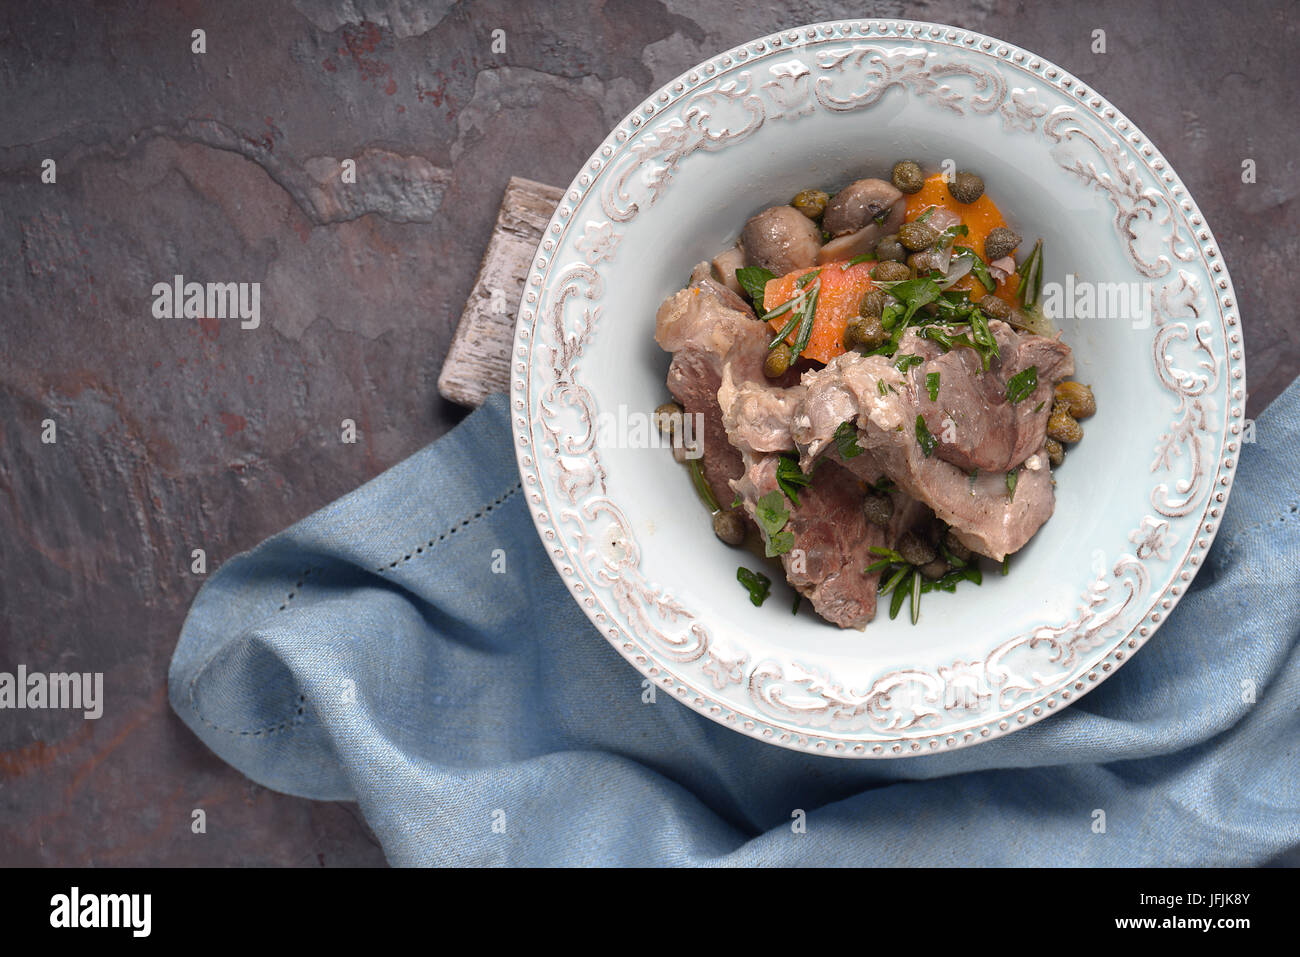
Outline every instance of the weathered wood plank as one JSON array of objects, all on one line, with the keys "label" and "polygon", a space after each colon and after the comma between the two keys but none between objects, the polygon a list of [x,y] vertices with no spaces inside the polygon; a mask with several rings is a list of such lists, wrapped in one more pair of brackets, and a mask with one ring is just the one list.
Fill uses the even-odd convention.
[{"label": "weathered wood plank", "polygon": [[437,382],[440,395],[459,404],[476,407],[491,393],[508,390],[509,366],[516,314],[531,261],[545,229],[563,193],[563,189],[513,176],[507,185],[494,229]]}]

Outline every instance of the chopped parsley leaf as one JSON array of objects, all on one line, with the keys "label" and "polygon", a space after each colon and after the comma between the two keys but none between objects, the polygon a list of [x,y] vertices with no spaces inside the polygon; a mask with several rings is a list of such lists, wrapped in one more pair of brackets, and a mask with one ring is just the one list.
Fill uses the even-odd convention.
[{"label": "chopped parsley leaf", "polygon": [[918,414],[916,418],[915,427],[915,435],[925,457],[930,457],[938,443],[929,430],[922,415]]},{"label": "chopped parsley leaf", "polygon": [[847,421],[839,426],[834,434],[834,439],[838,452],[843,459],[851,459],[862,453],[862,449],[857,443],[857,429],[853,422]]},{"label": "chopped parsley leaf", "polygon": [[766,283],[770,280],[776,278],[774,274],[765,268],[756,266],[746,266],[736,270],[736,279],[752,300],[757,314],[761,317],[764,313],[764,303],[763,299]]},{"label": "chopped parsley leaf", "polygon": [[1006,391],[1006,397],[1013,405],[1029,397],[1037,387],[1037,368],[1035,364],[1012,376],[1007,380]]},{"label": "chopped parsley leaf", "polygon": [[742,566],[737,568],[737,580],[747,589],[752,603],[757,607],[762,605],[770,593],[771,580],[761,572],[755,572]]},{"label": "chopped parsley leaf", "polygon": [[784,453],[779,456],[776,475],[778,485],[796,507],[800,504],[798,494],[798,487],[808,488],[812,481],[811,474],[805,474],[800,468],[797,457],[791,454]]},{"label": "chopped parsley leaf", "polygon": [[755,518],[766,536],[765,555],[772,557],[789,552],[794,545],[793,534],[785,528],[789,520],[789,514],[785,508],[782,492],[777,489],[765,495],[758,500],[755,511]]}]

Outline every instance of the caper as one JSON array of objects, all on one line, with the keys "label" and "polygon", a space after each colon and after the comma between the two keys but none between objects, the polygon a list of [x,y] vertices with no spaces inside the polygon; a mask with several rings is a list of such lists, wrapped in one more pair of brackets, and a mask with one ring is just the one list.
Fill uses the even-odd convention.
[{"label": "caper", "polygon": [[949,191],[953,198],[964,204],[974,203],[983,195],[985,187],[984,182],[980,176],[969,171],[958,171],[953,182],[949,184]]},{"label": "caper", "polygon": [[926,223],[914,222],[909,222],[900,227],[898,235],[900,243],[907,249],[913,251],[923,250],[933,245],[940,235],[940,231]]},{"label": "caper", "polygon": [[791,350],[787,344],[783,342],[769,351],[764,363],[764,373],[767,378],[779,378],[787,371],[791,363],[792,357]]},{"label": "caper", "polygon": [[911,272],[903,262],[885,261],[878,264],[871,273],[872,278],[881,281],[898,281],[910,278]]},{"label": "caper", "polygon": [[892,168],[891,181],[895,188],[906,194],[914,194],[923,188],[925,180],[924,175],[920,167],[916,162],[909,160],[904,160],[896,163]]},{"label": "caper", "polygon": [[1058,399],[1054,403],[1048,422],[1047,431],[1048,437],[1063,443],[1075,443],[1081,440],[1083,436],[1082,428],[1070,413],[1068,404]]},{"label": "caper", "polygon": [[1045,443],[1050,463],[1053,468],[1058,468],[1063,464],[1065,457],[1065,450],[1062,444],[1058,441],[1052,438],[1048,438]]},{"label": "caper", "polygon": [[930,580],[936,580],[942,577],[947,572],[949,567],[947,562],[943,558],[938,558],[933,561],[921,566],[921,574],[926,578]]},{"label": "caper", "polygon": [[1011,306],[1003,300],[993,295],[985,295],[974,303],[986,317],[1007,321],[1011,316]]},{"label": "caper", "polygon": [[744,521],[736,510],[724,509],[714,515],[712,524],[715,535],[726,544],[734,546],[740,545],[745,541],[746,531]]},{"label": "caper", "polygon": [[927,249],[914,253],[908,257],[907,264],[915,274],[922,275],[938,268],[938,259],[934,250]]},{"label": "caper", "polygon": [[808,218],[815,221],[821,217],[829,200],[829,196],[826,192],[815,189],[805,189],[797,194],[790,204]]},{"label": "caper", "polygon": [[671,401],[662,404],[655,409],[654,419],[661,433],[666,436],[681,428],[683,408],[679,403]]},{"label": "caper", "polygon": [[886,300],[884,292],[880,290],[870,290],[861,297],[859,308],[859,316],[868,317],[872,316],[879,317],[883,314],[883,310]]},{"label": "caper", "polygon": [[881,238],[874,249],[877,260],[881,262],[890,261],[904,262],[906,255],[906,251],[898,240],[898,233],[891,233]]},{"label": "caper", "polygon": [[1055,399],[1065,403],[1070,415],[1077,420],[1092,416],[1096,411],[1096,404],[1095,397],[1090,387],[1081,383],[1070,381],[1063,381],[1055,387]]},{"label": "caper", "polygon": [[918,566],[923,566],[936,560],[937,553],[934,547],[926,540],[913,532],[906,532],[900,540],[897,549],[907,563]]},{"label": "caper", "polygon": [[990,263],[1010,255],[1020,244],[1022,237],[1012,230],[1006,227],[999,226],[993,229],[985,238],[984,247],[985,259]]},{"label": "caper", "polygon": [[887,526],[891,521],[894,510],[893,502],[890,495],[873,491],[866,494],[863,503],[863,513],[868,522],[880,526]]},{"label": "caper", "polygon": [[846,349],[851,350],[859,348],[873,349],[889,339],[889,334],[884,330],[880,316],[859,316],[850,320],[846,326],[843,336],[843,343]]},{"label": "caper", "polygon": [[964,545],[953,531],[949,528],[944,539],[944,545],[948,552],[954,557],[962,561],[968,561],[972,553],[968,546]]}]

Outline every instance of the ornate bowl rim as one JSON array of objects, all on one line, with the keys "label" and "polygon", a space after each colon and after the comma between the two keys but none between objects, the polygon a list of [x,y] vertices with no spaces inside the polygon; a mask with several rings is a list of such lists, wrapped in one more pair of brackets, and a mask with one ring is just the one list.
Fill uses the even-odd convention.
[{"label": "ornate bowl rim", "polygon": [[[739,45],[705,60],[655,91],[615,127],[575,176],[543,234],[524,286],[510,359],[510,409],[523,492],[546,552],[581,608],[616,650],[654,684],[703,715],[759,740],[808,753],[860,758],[913,756],[977,744],[1025,727],[1062,708],[1094,688],[1151,637],[1193,577],[1214,538],[1231,487],[1243,427],[1245,386],[1242,336],[1231,280],[1204,217],[1173,169],[1140,130],[1101,95],[1049,60],[1004,41],[962,28],[919,21],[892,19],[849,19],[787,29]],[[1195,460],[1194,480],[1176,482],[1175,490],[1187,498],[1171,511],[1155,510],[1192,529],[1164,587],[1150,589],[1150,604],[1129,631],[1104,638],[1105,654],[989,719],[876,738],[816,729],[737,707],[674,673],[674,656],[653,649],[629,627],[625,614],[607,605],[583,570],[583,551],[592,545],[561,532],[538,451],[540,379],[535,376],[535,350],[547,319],[567,332],[563,300],[575,298],[568,289],[555,304],[552,286],[566,264],[553,254],[578,219],[575,213],[653,121],[679,101],[725,77],[773,57],[854,40],[947,47],[978,57],[1005,81],[1009,74],[1049,86],[1096,122],[1156,184],[1174,222],[1174,241],[1185,224],[1197,265],[1210,281],[1210,343],[1201,338],[1206,319],[1199,311],[1199,282],[1192,308],[1197,346],[1212,359],[1213,391],[1208,375],[1199,380],[1163,362],[1159,334],[1152,349],[1158,378],[1179,397],[1178,413],[1208,415],[1196,400],[1203,394],[1221,399],[1222,419],[1203,429],[1211,443],[1202,451],[1200,435],[1190,435],[1190,454]],[[1125,574],[1145,574],[1142,549],[1166,548],[1160,528],[1146,523],[1129,536],[1137,547],[1137,557],[1123,556],[1109,574],[1122,585]],[[757,665],[746,677],[752,697],[762,697],[769,678]],[[1214,357],[1212,341],[1223,343],[1223,357]],[[1179,426],[1176,419],[1167,438],[1172,446]],[[1193,524],[1191,518],[1204,494],[1204,507]],[[722,669],[734,663],[720,658],[713,666]],[[1117,203],[1116,229],[1122,225]]]}]

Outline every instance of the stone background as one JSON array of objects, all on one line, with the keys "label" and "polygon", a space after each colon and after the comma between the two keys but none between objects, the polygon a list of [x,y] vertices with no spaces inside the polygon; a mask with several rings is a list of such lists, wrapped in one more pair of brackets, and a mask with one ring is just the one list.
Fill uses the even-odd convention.
[{"label": "stone background", "polygon": [[[908,16],[977,29],[1031,49],[1071,71],[1126,112],[1170,159],[1207,215],[1234,276],[1246,331],[1252,416],[1298,374],[1295,104],[1300,100],[1295,3],[957,3],[686,2],[318,0],[68,4],[9,1],[0,14],[0,500],[0,669],[104,671],[110,707],[98,722],[59,712],[0,712],[0,864],[382,865],[384,858],[353,805],[305,802],[261,789],[212,756],[167,708],[165,670],[199,578],[188,573],[190,548],[206,548],[211,569],[421,448],[463,415],[435,394],[440,365],[511,173],[563,186],[614,123],[659,85],[716,51],[780,28],[849,15]],[[156,320],[150,313],[152,283],[173,276],[262,282],[263,327],[243,334],[235,321]],[[356,157],[370,173],[348,190],[334,184],[339,157]],[[190,810],[207,809],[208,835],[190,835]],[[341,419],[356,420],[360,442],[338,442]],[[43,418],[58,421],[57,445],[38,441]],[[1240,183],[1242,158],[1257,160],[1258,184]],[[1106,29],[1109,53],[1090,53],[1092,29]],[[39,182],[43,158],[57,159],[57,184]],[[190,31],[206,29],[207,53],[191,54]],[[506,29],[507,53],[490,53],[492,29]]]}]

